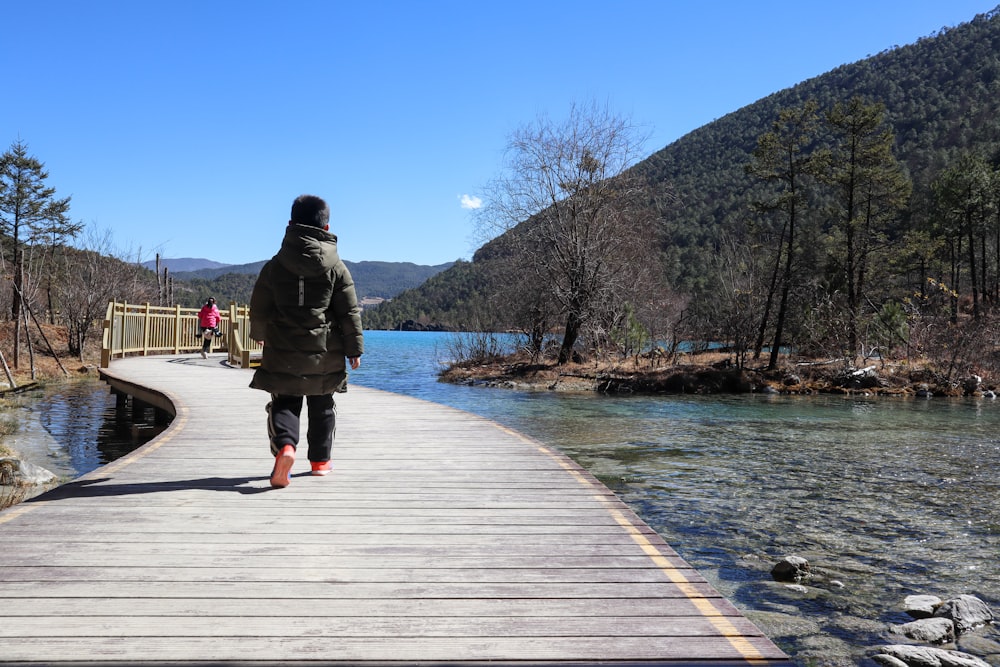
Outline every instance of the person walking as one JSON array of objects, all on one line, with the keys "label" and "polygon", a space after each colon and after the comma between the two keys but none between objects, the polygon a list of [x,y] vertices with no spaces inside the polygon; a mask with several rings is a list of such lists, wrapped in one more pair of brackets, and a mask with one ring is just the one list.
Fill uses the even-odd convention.
[{"label": "person walking", "polygon": [[205,303],[198,313],[199,325],[199,333],[202,340],[202,347],[201,354],[202,358],[206,358],[210,349],[212,338],[219,336],[219,329],[222,319],[221,313],[217,307],[215,297],[210,297]]},{"label": "person walking", "polygon": [[326,202],[315,195],[302,195],[294,200],[280,250],[262,268],[253,289],[250,302],[250,337],[263,345],[261,364],[255,371],[250,387],[270,392],[271,400],[267,405],[267,428],[271,453],[275,458],[270,478],[271,487],[282,488],[289,485],[299,443],[302,403],[306,402],[308,423],[306,438],[312,475],[327,475],[332,469],[331,457],[336,423],[336,405],[332,394],[347,391],[348,368],[359,369],[364,348],[361,312],[351,275],[338,254],[336,236],[329,231],[330,210]]}]

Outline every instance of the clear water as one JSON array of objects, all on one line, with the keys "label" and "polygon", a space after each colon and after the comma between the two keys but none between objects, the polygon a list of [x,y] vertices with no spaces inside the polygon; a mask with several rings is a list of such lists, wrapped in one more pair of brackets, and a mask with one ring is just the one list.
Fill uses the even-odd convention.
[{"label": "clear water", "polygon": [[[450,355],[452,333],[368,331],[362,368],[351,373],[351,383],[414,396],[482,415],[560,449],[600,478],[801,666],[876,665],[868,656],[873,646],[901,641],[884,633],[888,624],[908,621],[899,608],[906,594],[977,595],[1000,612],[1000,400],[758,396],[621,397],[459,386],[438,382],[435,376]],[[128,442],[114,420],[114,401],[102,384],[79,395],[51,396],[30,408],[39,418],[49,458],[80,474],[116,455],[110,441]],[[782,555],[804,555],[819,574],[804,595],[772,581],[768,571]],[[1000,666],[1000,635],[989,629],[979,633],[978,653]]]},{"label": "clear water", "polygon": [[116,415],[116,400],[106,383],[95,380],[53,385],[11,396],[10,400],[18,409],[6,417],[18,420],[18,429],[8,440],[11,447],[31,463],[42,466],[64,479],[73,479],[132,451],[149,440],[163,429],[155,424],[155,414],[151,407],[135,414],[130,410],[124,415]]}]

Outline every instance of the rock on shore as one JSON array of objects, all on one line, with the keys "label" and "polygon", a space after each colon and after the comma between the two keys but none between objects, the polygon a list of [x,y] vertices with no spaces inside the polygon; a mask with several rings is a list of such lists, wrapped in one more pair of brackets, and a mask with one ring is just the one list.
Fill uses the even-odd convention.
[{"label": "rock on shore", "polygon": [[15,457],[0,457],[0,508],[15,504],[49,489],[59,483],[58,477],[50,471],[42,467],[27,462]]}]

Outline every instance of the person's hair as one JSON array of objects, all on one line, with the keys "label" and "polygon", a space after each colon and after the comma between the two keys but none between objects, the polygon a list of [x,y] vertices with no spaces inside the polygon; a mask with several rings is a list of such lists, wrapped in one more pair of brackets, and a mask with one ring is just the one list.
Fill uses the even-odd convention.
[{"label": "person's hair", "polygon": [[294,200],[291,210],[291,223],[313,226],[323,228],[327,226],[329,222],[330,213],[328,205],[322,198],[312,195],[301,195]]}]

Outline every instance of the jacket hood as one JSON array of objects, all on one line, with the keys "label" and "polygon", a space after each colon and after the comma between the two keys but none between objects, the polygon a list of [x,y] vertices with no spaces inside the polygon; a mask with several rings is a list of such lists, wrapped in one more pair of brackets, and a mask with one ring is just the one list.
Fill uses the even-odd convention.
[{"label": "jacket hood", "polygon": [[274,258],[284,267],[295,275],[312,276],[328,272],[340,262],[337,246],[337,238],[334,234],[314,226],[292,224],[287,227],[280,249]]}]

